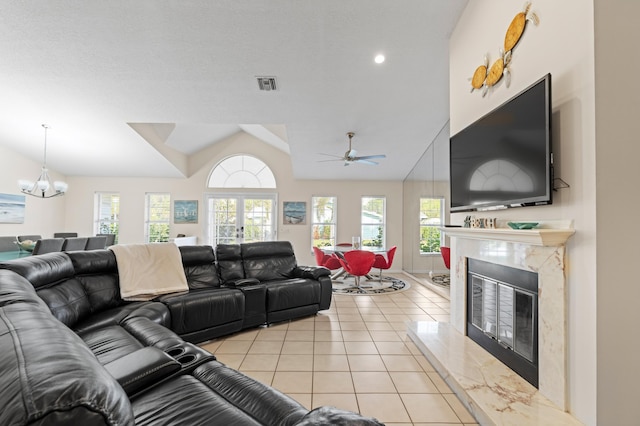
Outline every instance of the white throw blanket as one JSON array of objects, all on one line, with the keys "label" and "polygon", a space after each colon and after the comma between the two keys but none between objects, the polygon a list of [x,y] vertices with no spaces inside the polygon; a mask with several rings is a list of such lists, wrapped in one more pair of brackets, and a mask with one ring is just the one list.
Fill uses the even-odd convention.
[{"label": "white throw blanket", "polygon": [[159,295],[177,292],[185,292],[189,290],[183,266],[180,251],[174,243],[152,243],[150,244],[127,244],[111,246],[110,248],[115,254],[117,261],[121,295],[122,299],[130,301],[143,301],[150,300]]}]

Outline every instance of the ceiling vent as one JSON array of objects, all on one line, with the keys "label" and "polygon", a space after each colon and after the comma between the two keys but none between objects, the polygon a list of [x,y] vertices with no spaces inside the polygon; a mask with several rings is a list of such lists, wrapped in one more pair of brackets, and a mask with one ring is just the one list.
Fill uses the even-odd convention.
[{"label": "ceiling vent", "polygon": [[278,88],[275,77],[258,76],[257,79],[260,91],[274,91],[278,89]]}]

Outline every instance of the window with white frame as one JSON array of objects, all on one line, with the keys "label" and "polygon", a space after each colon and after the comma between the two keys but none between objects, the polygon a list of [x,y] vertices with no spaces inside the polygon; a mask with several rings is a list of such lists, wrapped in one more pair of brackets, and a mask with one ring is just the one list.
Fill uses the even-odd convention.
[{"label": "window with white frame", "polygon": [[420,199],[419,224],[420,235],[419,242],[420,254],[426,254],[439,253],[441,245],[443,245],[443,236],[439,228],[443,225],[444,211],[444,197],[425,197]]},{"label": "window with white frame", "polygon": [[337,212],[337,197],[316,196],[312,198],[311,221],[312,243],[312,247],[317,247],[334,246],[336,242]]},{"label": "window with white frame", "polygon": [[115,234],[115,243],[118,243],[119,223],[120,197],[119,193],[105,192],[96,192],[94,199],[94,234]]},{"label": "window with white frame", "polygon": [[160,242],[169,242],[170,218],[171,202],[169,193],[146,193],[145,198],[145,241],[149,243]]},{"label": "window with white frame", "polygon": [[386,224],[386,197],[370,197],[366,196],[361,198],[361,243],[364,248],[369,248],[377,250],[385,250]]}]

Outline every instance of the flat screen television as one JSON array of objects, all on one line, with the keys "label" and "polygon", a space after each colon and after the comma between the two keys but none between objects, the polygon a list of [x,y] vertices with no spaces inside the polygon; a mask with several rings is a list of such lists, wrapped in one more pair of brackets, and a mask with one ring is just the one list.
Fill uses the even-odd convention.
[{"label": "flat screen television", "polygon": [[452,212],[499,209],[504,208],[552,204],[553,160],[551,140],[551,75],[547,74],[532,85],[450,138],[450,196]]}]

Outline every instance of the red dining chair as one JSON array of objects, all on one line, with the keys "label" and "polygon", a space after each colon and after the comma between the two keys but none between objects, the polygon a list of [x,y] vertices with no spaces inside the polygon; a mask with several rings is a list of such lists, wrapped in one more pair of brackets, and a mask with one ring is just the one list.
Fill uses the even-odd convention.
[{"label": "red dining chair", "polygon": [[449,247],[441,246],[440,249],[442,257],[444,261],[445,265],[447,269],[450,269],[450,249]]},{"label": "red dining chair", "polygon": [[335,257],[327,254],[317,247],[314,246],[313,249],[317,265],[324,267],[330,270],[340,269],[341,265],[338,259]]},{"label": "red dining chair", "polygon": [[380,269],[379,277],[379,281],[382,281],[382,270],[386,270],[390,269],[393,261],[397,246],[393,246],[384,254],[375,254],[375,258],[374,263],[372,267]]},{"label": "red dining chair", "polygon": [[360,288],[360,280],[362,276],[366,276],[370,271],[373,265],[375,259],[375,255],[373,252],[360,250],[354,250],[344,253],[343,258],[338,259],[340,263],[347,273],[355,277],[355,287]]}]

